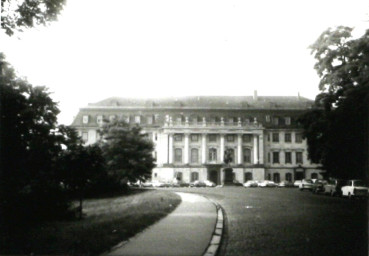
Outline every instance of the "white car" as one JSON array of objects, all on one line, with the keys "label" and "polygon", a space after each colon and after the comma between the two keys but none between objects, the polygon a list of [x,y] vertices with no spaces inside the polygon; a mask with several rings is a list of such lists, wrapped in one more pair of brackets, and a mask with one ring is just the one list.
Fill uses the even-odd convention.
[{"label": "white car", "polygon": [[153,187],[164,187],[167,185],[165,183],[158,181],[153,181],[152,184]]},{"label": "white car", "polygon": [[208,180],[205,180],[204,182],[207,187],[214,187],[217,185],[213,182]]},{"label": "white car", "polygon": [[342,186],[341,191],[342,189],[342,196],[346,196],[350,198],[355,197],[364,197],[368,196],[368,187],[363,180],[348,180],[346,184],[347,185]]},{"label": "white car", "polygon": [[260,183],[258,183],[258,186],[261,187],[275,187],[277,186],[275,182],[269,180],[265,180]]},{"label": "white car", "polygon": [[243,184],[244,187],[258,187],[258,185],[257,181],[254,181],[250,180]]}]

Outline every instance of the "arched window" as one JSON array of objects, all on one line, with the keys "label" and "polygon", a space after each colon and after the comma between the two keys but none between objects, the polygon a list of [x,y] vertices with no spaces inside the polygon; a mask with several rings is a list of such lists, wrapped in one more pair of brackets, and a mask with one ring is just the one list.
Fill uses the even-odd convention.
[{"label": "arched window", "polygon": [[286,181],[290,181],[291,183],[292,179],[292,174],[290,173],[286,173],[285,175],[285,179]]},{"label": "arched window", "polygon": [[198,163],[198,149],[196,148],[192,148],[191,151],[191,163]]},{"label": "arched window", "polygon": [[175,177],[178,181],[182,181],[183,176],[182,172],[177,172],[175,176]]},{"label": "arched window", "polygon": [[244,148],[243,153],[243,162],[246,163],[251,163],[251,150],[248,148]]},{"label": "arched window", "polygon": [[312,173],[311,175],[311,179],[318,179],[318,174],[316,173]]},{"label": "arched window", "polygon": [[213,148],[210,148],[209,151],[209,161],[216,161],[217,159],[217,149]]},{"label": "arched window", "polygon": [[199,175],[198,172],[192,172],[191,175],[191,182],[195,181],[199,179]]},{"label": "arched window", "polygon": [[253,180],[253,176],[251,172],[245,172],[244,175],[244,182],[246,182],[250,180]]},{"label": "arched window", "polygon": [[278,173],[274,173],[273,176],[273,180],[275,183],[279,183],[280,181],[280,174]]}]

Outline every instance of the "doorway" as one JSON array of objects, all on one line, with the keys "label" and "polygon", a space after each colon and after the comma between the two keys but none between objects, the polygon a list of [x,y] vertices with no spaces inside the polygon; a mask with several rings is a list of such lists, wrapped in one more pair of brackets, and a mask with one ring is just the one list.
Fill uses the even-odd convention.
[{"label": "doorway", "polygon": [[224,171],[225,174],[224,179],[224,183],[227,184],[233,184],[234,176],[233,169],[231,168],[225,168]]}]

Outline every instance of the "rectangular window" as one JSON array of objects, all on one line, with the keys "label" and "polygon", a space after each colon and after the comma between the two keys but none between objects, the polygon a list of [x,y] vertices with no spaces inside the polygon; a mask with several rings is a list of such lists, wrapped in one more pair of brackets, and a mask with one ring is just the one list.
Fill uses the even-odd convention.
[{"label": "rectangular window", "polygon": [[193,182],[199,179],[199,175],[198,172],[192,172],[191,175],[191,182]]},{"label": "rectangular window", "polygon": [[285,117],[285,124],[287,125],[291,125],[291,118],[289,117]]},{"label": "rectangular window", "polygon": [[192,150],[191,148],[191,163],[198,163],[198,150],[197,148],[193,148]]},{"label": "rectangular window", "polygon": [[89,141],[88,140],[88,132],[83,132],[82,135],[82,140],[85,142]]},{"label": "rectangular window", "polygon": [[191,141],[193,142],[197,142],[198,140],[198,134],[191,134]]},{"label": "rectangular window", "polygon": [[134,118],[136,124],[139,124],[141,121],[141,116],[135,116],[135,120]]},{"label": "rectangular window", "polygon": [[295,142],[298,143],[302,143],[302,134],[300,133],[296,133],[295,136]]},{"label": "rectangular window", "polygon": [[103,117],[104,116],[101,115],[97,116],[97,123],[98,125],[102,125],[103,123]]},{"label": "rectangular window", "polygon": [[279,118],[277,117],[273,117],[273,125],[278,125],[279,123]]},{"label": "rectangular window", "polygon": [[290,143],[291,141],[291,133],[285,133],[285,142]]},{"label": "rectangular window", "polygon": [[227,135],[227,141],[230,142],[234,142],[234,135]]},{"label": "rectangular window", "polygon": [[209,137],[209,142],[216,142],[216,134],[210,134]]},{"label": "rectangular window", "polygon": [[302,152],[296,152],[296,164],[303,164],[303,156]]},{"label": "rectangular window", "polygon": [[127,123],[131,122],[130,121],[130,117],[128,116],[121,116],[121,120],[122,120]]},{"label": "rectangular window", "polygon": [[82,119],[83,124],[88,124],[89,120],[89,116],[88,115],[84,115],[86,116],[83,116],[83,121]]},{"label": "rectangular window", "polygon": [[217,150],[214,148],[210,148],[209,151],[209,161],[216,161],[217,159]]},{"label": "rectangular window", "polygon": [[270,122],[270,115],[266,115],[265,118],[266,122]]},{"label": "rectangular window", "polygon": [[174,140],[177,141],[182,141],[182,134],[175,134],[174,136]]},{"label": "rectangular window", "polygon": [[292,162],[291,152],[285,152],[285,163],[287,164],[291,164]]},{"label": "rectangular window", "polygon": [[243,140],[243,142],[247,143],[251,142],[251,137],[253,137],[249,134],[244,134],[242,138]]},{"label": "rectangular window", "polygon": [[176,148],[175,151],[175,162],[180,163],[182,163],[182,149],[178,148]]},{"label": "rectangular window", "polygon": [[279,152],[273,152],[273,163],[279,163]]},{"label": "rectangular window", "polygon": [[251,163],[251,150],[248,148],[244,148],[243,153],[243,159],[244,163]]},{"label": "rectangular window", "polygon": [[279,142],[279,133],[273,133],[272,136],[272,141],[275,142]]},{"label": "rectangular window", "polygon": [[269,164],[271,161],[271,155],[270,151],[267,155],[268,159],[267,160]]},{"label": "rectangular window", "polygon": [[147,124],[153,124],[153,116],[147,116]]}]

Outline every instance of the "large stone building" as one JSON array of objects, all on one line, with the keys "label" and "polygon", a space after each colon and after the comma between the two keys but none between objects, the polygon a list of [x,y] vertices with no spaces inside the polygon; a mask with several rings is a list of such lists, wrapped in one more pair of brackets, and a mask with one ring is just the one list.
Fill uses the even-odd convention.
[{"label": "large stone building", "polygon": [[[211,180],[218,184],[235,180],[242,182],[252,179],[257,180],[292,181],[304,178],[321,178],[320,170],[307,159],[307,143],[302,137],[302,131],[298,123],[298,117],[312,106],[313,101],[299,96],[293,97],[275,97],[257,96],[256,91],[253,96],[221,97],[208,96],[148,99],[111,98],[81,108],[74,120],[72,126],[76,128],[86,144],[91,144],[99,140],[98,131],[104,120],[122,119],[131,124],[139,124],[155,145],[155,155],[157,167],[152,171],[152,180],[156,180],[170,182],[176,179],[186,182],[197,180]],[[229,164],[224,164],[225,150],[232,160]]]}]

